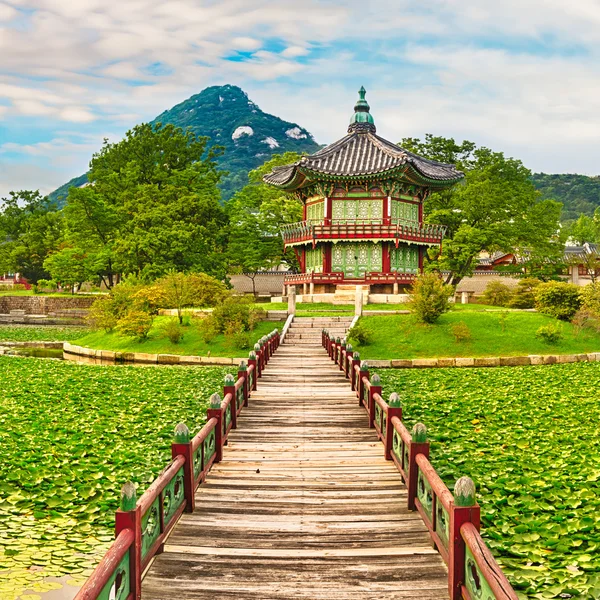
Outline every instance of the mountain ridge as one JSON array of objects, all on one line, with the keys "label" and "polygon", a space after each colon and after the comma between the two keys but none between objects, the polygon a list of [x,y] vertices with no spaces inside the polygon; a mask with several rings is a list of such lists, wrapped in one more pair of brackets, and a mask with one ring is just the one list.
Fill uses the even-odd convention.
[{"label": "mountain ridge", "polygon": [[[312,153],[321,148],[309,131],[295,123],[289,122],[261,110],[240,87],[228,84],[223,86],[211,86],[163,112],[149,123],[172,124],[185,130],[189,128],[195,135],[210,137],[209,146],[224,146],[224,154],[216,159],[220,169],[228,173],[219,186],[225,201],[248,182],[248,172],[264,163],[274,154],[287,152]],[[49,194],[50,200],[63,204],[71,186],[81,187],[88,180],[85,174],[72,179]]]},{"label": "mountain ridge", "polygon": [[[185,129],[189,127],[196,135],[210,137],[209,146],[219,145],[225,148],[224,154],[217,159],[218,166],[227,173],[220,185],[223,199],[226,200],[248,183],[248,172],[262,164],[274,154],[289,151],[311,154],[322,148],[307,129],[264,112],[237,86],[228,84],[221,86],[211,86],[159,114],[151,123],[169,123]],[[534,173],[531,179],[543,197],[558,200],[564,204],[562,220],[576,219],[581,213],[592,215],[595,209],[600,206],[600,176],[593,177],[575,174],[556,174]],[[69,181],[49,195],[50,199],[62,204],[71,186],[82,186],[88,181],[85,174]]]}]

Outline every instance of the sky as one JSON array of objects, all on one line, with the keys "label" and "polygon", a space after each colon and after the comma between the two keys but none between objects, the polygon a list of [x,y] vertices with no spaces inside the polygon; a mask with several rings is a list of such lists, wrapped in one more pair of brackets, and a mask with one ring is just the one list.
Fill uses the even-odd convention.
[{"label": "sky", "polygon": [[395,142],[406,136],[421,137],[426,133],[471,140],[520,159],[535,172],[600,174],[600,0],[368,0],[0,0],[0,199],[11,190],[38,189],[45,194],[83,172],[105,137],[116,142],[134,124],[148,120],[210,85],[233,84],[242,87],[261,109],[307,128],[321,144],[343,137],[359,86],[364,85],[380,135]]}]

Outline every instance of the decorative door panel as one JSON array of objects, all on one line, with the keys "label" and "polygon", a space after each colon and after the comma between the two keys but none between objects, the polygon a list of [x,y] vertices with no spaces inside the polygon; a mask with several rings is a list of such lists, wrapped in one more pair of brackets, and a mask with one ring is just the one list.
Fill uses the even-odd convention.
[{"label": "decorative door panel", "polygon": [[350,244],[342,244],[341,243],[333,245],[332,256],[332,270],[335,272],[343,271],[345,278],[363,278],[366,272],[381,272],[382,268],[382,245],[370,243]]},{"label": "decorative door panel", "polygon": [[419,252],[418,247],[405,245],[401,245],[396,249],[395,247],[391,252],[391,271],[393,272],[417,274],[419,270]]},{"label": "decorative door panel", "polygon": [[392,200],[391,218],[393,223],[416,223],[419,219],[419,205],[395,200]]},{"label": "decorative door panel", "polygon": [[379,220],[383,219],[383,200],[379,199],[375,200],[366,199],[364,200],[332,200],[332,217],[334,221],[345,223],[351,223],[357,221],[361,222]]},{"label": "decorative door panel", "polygon": [[332,272],[340,272],[344,271],[344,266],[345,262],[344,257],[344,250],[343,244],[333,244],[332,251]]},{"label": "decorative door panel", "polygon": [[320,202],[308,205],[307,206],[307,220],[312,221],[317,221],[322,222],[324,215],[324,202]]},{"label": "decorative door panel", "polygon": [[317,246],[317,248],[313,249],[306,249],[306,265],[305,272],[323,273],[323,255],[321,246]]}]

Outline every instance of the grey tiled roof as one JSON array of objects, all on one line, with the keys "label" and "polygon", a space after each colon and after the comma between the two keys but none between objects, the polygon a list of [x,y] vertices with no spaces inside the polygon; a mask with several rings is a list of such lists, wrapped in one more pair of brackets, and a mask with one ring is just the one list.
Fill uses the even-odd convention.
[{"label": "grey tiled roof", "polygon": [[453,182],[462,178],[463,174],[452,165],[426,159],[418,156],[376,135],[373,128],[363,128],[351,127],[348,134],[343,138],[312,155],[303,157],[294,164],[276,168],[263,178],[266,183],[284,186],[292,180],[298,168],[330,175],[362,175],[383,173],[408,163],[414,167],[416,171],[426,178],[443,182]]}]

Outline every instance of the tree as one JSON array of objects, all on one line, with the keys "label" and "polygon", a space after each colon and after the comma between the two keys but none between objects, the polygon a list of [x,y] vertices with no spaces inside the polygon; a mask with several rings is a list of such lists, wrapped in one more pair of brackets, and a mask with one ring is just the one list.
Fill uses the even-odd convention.
[{"label": "tree", "polygon": [[294,153],[285,153],[274,157],[259,168],[249,173],[249,183],[229,201],[226,207],[230,222],[228,250],[227,255],[230,272],[243,273],[252,280],[253,292],[256,296],[255,280],[258,270],[278,267],[282,262],[293,268],[297,266],[297,259],[291,249],[284,250],[280,234],[282,224],[298,222],[302,219],[302,204],[298,199],[262,182],[263,175],[271,171],[273,167],[293,163],[301,157]]},{"label": "tree", "polygon": [[582,213],[577,220],[569,224],[566,228],[566,232],[570,239],[577,244],[582,246],[586,243],[595,243],[600,241],[600,215],[597,208],[593,218]]},{"label": "tree", "polygon": [[55,205],[37,191],[10,192],[9,198],[2,198],[0,213],[0,272],[17,272],[33,283],[50,276],[44,267],[44,261],[49,254],[56,249],[63,234],[63,222],[62,215]]},{"label": "tree", "polygon": [[43,264],[45,270],[49,272],[52,278],[63,286],[67,286],[71,288],[71,292],[74,293],[76,287],[89,280],[95,278],[96,267],[92,259],[90,259],[86,253],[76,248],[65,248],[57,252],[50,254],[45,260]]},{"label": "tree", "polygon": [[[172,272],[156,281],[152,287],[157,298],[156,303],[162,308],[176,309],[179,323],[183,324],[183,309],[191,307],[199,307],[214,306],[224,300],[229,294],[226,285],[214,278],[202,273],[185,274]],[[140,293],[144,293],[143,289]]]},{"label": "tree", "polygon": [[435,250],[429,254],[428,270],[449,271],[446,282],[456,286],[465,276],[471,275],[476,265],[476,259],[481,251],[531,252],[540,248],[547,248],[552,237],[556,235],[560,213],[560,204],[550,200],[541,201],[530,179],[531,173],[520,161],[483,147],[477,149],[474,143],[466,141],[459,145],[452,139],[437,137],[428,134],[423,142],[417,139],[407,138],[401,142],[402,147],[431,159],[453,163],[466,172],[464,181],[451,189],[432,194],[425,204],[426,222],[444,225],[447,229],[442,252]]},{"label": "tree", "polygon": [[437,321],[442,314],[450,309],[448,300],[452,295],[454,290],[451,285],[444,284],[440,277],[436,274],[432,273],[426,273],[417,277],[412,287],[410,298],[410,308],[415,315],[418,321],[431,324]]},{"label": "tree", "polygon": [[86,250],[89,256],[94,255],[98,275],[110,289],[114,286],[119,274],[134,274],[147,280],[163,275],[171,270],[187,271],[191,269],[223,277],[225,273],[224,255],[226,215],[219,203],[219,177],[214,160],[218,150],[206,150],[207,140],[172,126],[141,124],[127,132],[125,139],[113,145],[106,140],[101,150],[92,157],[89,175],[90,186],[70,189],[65,210],[68,231],[67,238],[73,247]]}]

